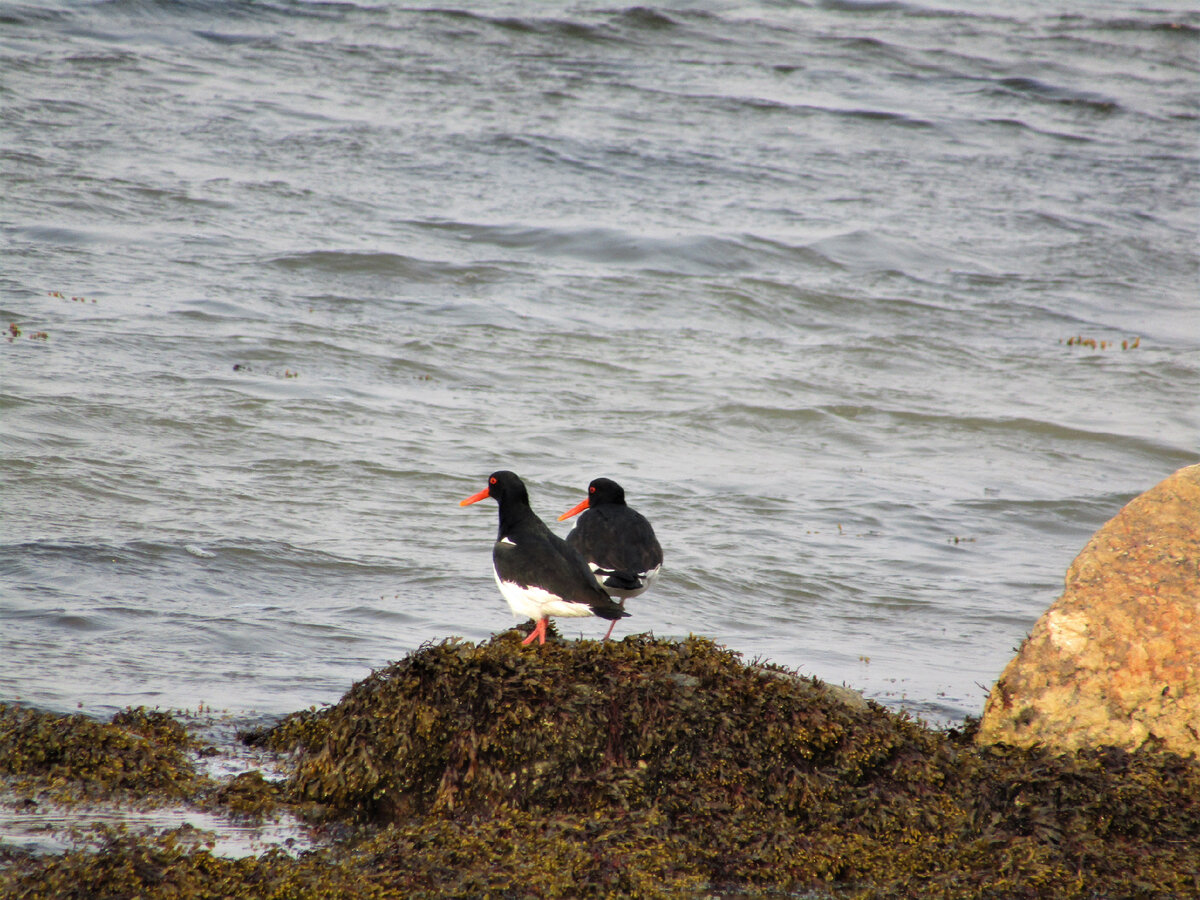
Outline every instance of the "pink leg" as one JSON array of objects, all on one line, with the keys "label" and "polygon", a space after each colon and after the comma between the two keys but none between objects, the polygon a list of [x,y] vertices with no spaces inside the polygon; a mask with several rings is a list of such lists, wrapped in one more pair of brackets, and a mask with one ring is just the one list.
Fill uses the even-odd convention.
[{"label": "pink leg", "polygon": [[[603,639],[603,641],[608,641],[615,627],[617,619],[614,619],[610,621],[610,626]],[[620,605],[623,611],[625,600],[626,598],[622,597],[620,600]]]},{"label": "pink leg", "polygon": [[548,621],[548,617],[543,617],[537,622],[534,630],[522,641],[522,645],[526,645],[531,643],[536,637],[540,645],[544,645],[546,637],[546,629]]}]

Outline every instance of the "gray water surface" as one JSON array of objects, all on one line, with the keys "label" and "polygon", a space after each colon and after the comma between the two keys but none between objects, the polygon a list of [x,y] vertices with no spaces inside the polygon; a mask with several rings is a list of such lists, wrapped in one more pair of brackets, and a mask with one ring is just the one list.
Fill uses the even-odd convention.
[{"label": "gray water surface", "polygon": [[[549,523],[599,474],[615,478],[655,526],[667,556],[663,577],[616,633],[698,634],[943,722],[979,712],[988,686],[1060,587],[1066,567],[1091,534],[1129,499],[1199,456],[1200,290],[1197,272],[1200,15],[1191,3],[1058,3],[696,3],[633,7],[513,2],[474,10],[366,2],[0,2],[0,315],[21,334],[0,347],[0,698],[99,714],[136,704],[280,713],[332,701],[371,669],[451,634],[481,641],[513,621],[489,574],[494,505],[456,506],[496,468],[517,470]],[[606,622],[563,620],[567,635],[600,638]]]}]

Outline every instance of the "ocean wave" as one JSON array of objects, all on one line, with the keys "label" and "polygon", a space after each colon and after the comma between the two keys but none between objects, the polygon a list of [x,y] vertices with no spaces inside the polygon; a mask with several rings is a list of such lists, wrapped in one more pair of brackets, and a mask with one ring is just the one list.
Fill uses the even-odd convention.
[{"label": "ocean wave", "polygon": [[1045,102],[1081,107],[1094,112],[1106,114],[1113,114],[1121,111],[1121,104],[1114,99],[1100,95],[1094,92],[1078,90],[1047,83],[1035,78],[1022,76],[1010,76],[999,79],[991,90],[996,93],[1005,93],[1035,98]]},{"label": "ocean wave", "polygon": [[286,270],[314,270],[341,275],[380,275],[408,281],[431,282],[473,280],[486,281],[506,276],[505,269],[491,265],[466,265],[445,260],[425,259],[387,251],[370,252],[334,250],[314,250],[275,257],[268,262]]}]

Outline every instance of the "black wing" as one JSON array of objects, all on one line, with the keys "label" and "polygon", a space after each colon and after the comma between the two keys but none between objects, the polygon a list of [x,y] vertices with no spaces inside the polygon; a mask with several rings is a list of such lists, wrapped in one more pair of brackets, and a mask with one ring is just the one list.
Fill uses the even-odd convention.
[{"label": "black wing", "polygon": [[663,563],[663,551],[648,520],[630,507],[617,507],[610,509],[601,507],[583,512],[577,527],[568,535],[567,541],[589,561],[606,570],[633,575],[639,578]]},{"label": "black wing", "polygon": [[586,604],[600,617],[613,619],[628,615],[597,583],[589,568],[578,552],[543,526],[542,529],[524,529],[521,534],[510,535],[513,541],[501,540],[494,545],[493,560],[498,574],[502,580],[515,583],[523,587],[537,586],[567,601]]}]

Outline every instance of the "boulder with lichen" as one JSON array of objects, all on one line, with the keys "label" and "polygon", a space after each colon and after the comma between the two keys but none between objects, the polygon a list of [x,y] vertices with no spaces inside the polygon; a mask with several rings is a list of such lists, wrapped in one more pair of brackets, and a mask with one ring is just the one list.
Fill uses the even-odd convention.
[{"label": "boulder with lichen", "polygon": [[1043,614],[990,693],[977,737],[984,743],[1003,742],[1023,746],[1042,744],[1060,750],[1105,745],[1135,749],[1148,742],[1185,754],[1200,752],[1200,464],[1184,468],[1130,502],[1094,535],[1067,571],[1064,594]]}]

